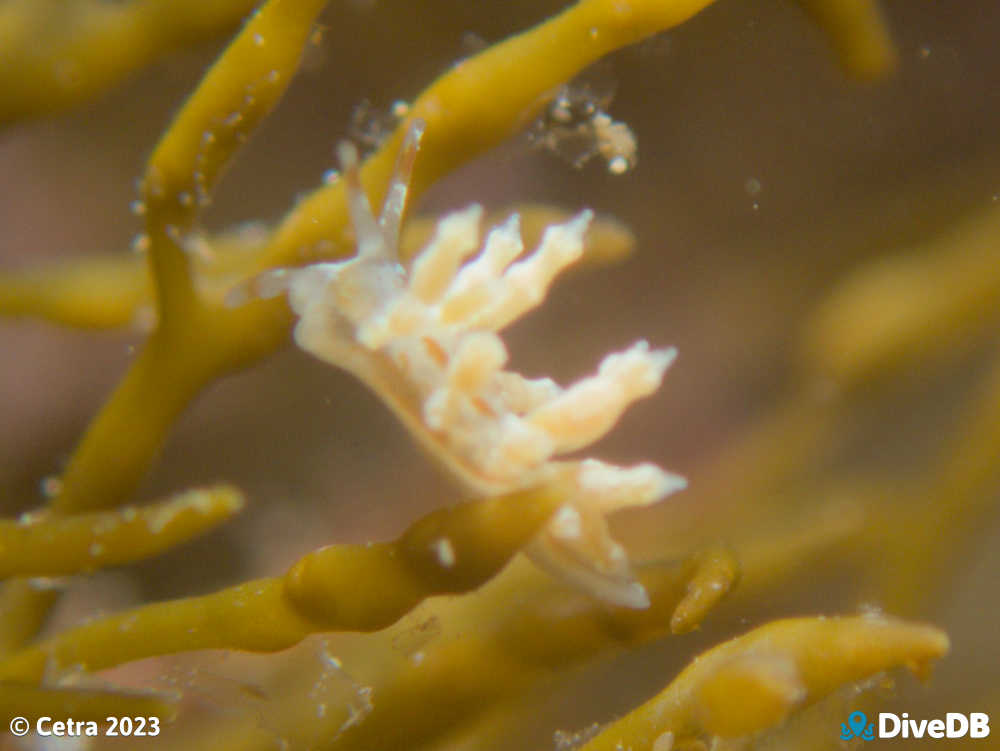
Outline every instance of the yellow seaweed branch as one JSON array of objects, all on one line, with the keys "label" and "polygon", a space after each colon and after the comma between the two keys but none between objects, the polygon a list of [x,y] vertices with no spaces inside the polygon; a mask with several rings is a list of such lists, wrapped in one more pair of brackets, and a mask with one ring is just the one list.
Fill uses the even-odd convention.
[{"label": "yellow seaweed branch", "polygon": [[[524,127],[552,95],[556,87],[608,53],[679,24],[710,4],[714,0],[641,0],[625,3],[608,0],[582,0],[541,25],[515,36],[455,65],[427,88],[410,107],[409,114],[380,149],[363,164],[360,178],[372,205],[380,205],[410,121],[421,118],[427,125],[410,185],[413,203],[431,185],[455,168],[500,143]],[[326,255],[343,255],[351,245],[344,198],[344,185],[339,182],[319,189],[302,201],[279,226],[265,262],[268,267],[294,265]]]},{"label": "yellow seaweed branch", "polygon": [[[339,727],[350,719],[350,706],[329,706],[324,717],[300,717],[296,703],[275,699],[270,712],[308,737],[337,737],[324,747],[336,750],[409,747],[451,737],[452,733],[468,734],[475,745],[492,733],[508,732],[537,714],[537,697],[553,690],[570,670],[671,634],[675,623],[693,624],[684,614],[703,616],[732,585],[736,562],[726,548],[714,547],[674,562],[645,565],[636,573],[652,599],[649,610],[607,607],[552,580],[521,558],[469,597],[427,600],[387,630],[366,636],[340,636],[330,647],[343,656],[344,670],[373,689],[377,700],[367,720],[337,735]],[[747,569],[740,583],[744,603],[779,576],[819,550],[829,550],[857,533],[858,515],[824,512],[786,531],[765,524],[765,538],[740,545],[740,557]],[[267,749],[274,738],[248,725],[245,720],[224,721],[196,740],[185,738],[183,748]],[[426,709],[427,696],[437,697],[433,713]],[[291,743],[300,735],[285,732]]]},{"label": "yellow seaweed branch", "polygon": [[210,38],[235,25],[253,8],[258,0],[218,0],[208,3],[197,0],[148,0],[136,3],[96,3],[85,0],[14,0],[0,5],[0,86],[4,94],[0,101],[0,125],[69,108],[93,97],[117,84],[128,75],[171,49]]},{"label": "yellow seaweed branch", "polygon": [[716,647],[699,656],[660,694],[608,727],[583,747],[582,751],[607,751],[628,747],[636,751],[671,749],[675,743],[713,736],[732,738],[757,734],[783,723],[791,712],[819,700],[841,686],[902,665],[921,676],[928,670],[930,662],[948,653],[948,636],[934,627],[874,616],[852,617],[788,619],[765,625]]},{"label": "yellow seaweed branch", "polygon": [[180,241],[188,233],[202,206],[208,203],[215,184],[241,145],[276,104],[297,69],[303,49],[325,0],[271,0],[258,10],[209,71],[165,133],[150,158],[142,183],[151,267],[156,287],[161,330],[169,326],[185,327],[186,306],[195,304],[190,260]]},{"label": "yellow seaweed branch", "polygon": [[[32,317],[75,328],[104,329],[155,324],[153,291],[147,260],[132,254],[108,255],[11,271],[0,271],[0,315]],[[215,235],[198,237],[194,242],[207,251],[191,257],[197,288],[204,300],[222,302],[227,292],[265,269],[259,256],[269,230],[259,224]],[[568,272],[616,263],[627,257],[634,249],[635,237],[624,225],[611,217],[598,215],[593,220],[585,237],[582,258]],[[520,215],[522,235],[527,248],[537,246],[546,227],[568,221],[572,214],[566,210],[539,204],[518,204],[484,213],[482,228],[494,227],[514,212]],[[438,222],[437,217],[414,217],[406,225],[401,239],[400,256],[407,260],[428,243]]]},{"label": "yellow seaweed branch", "polygon": [[329,546],[305,555],[285,576],[251,581],[209,595],[147,605],[81,625],[0,661],[0,679],[41,680],[46,669],[72,665],[92,671],[147,657],[199,649],[221,648],[271,652],[292,646],[314,632],[344,630],[371,631],[387,627],[427,597],[438,594],[467,592],[489,580],[534,536],[563,499],[556,490],[523,492],[434,512],[413,524],[395,543]]},{"label": "yellow seaweed branch", "polygon": [[[353,707],[344,702],[328,704],[323,715],[301,715],[298,701],[286,701],[283,694],[299,695],[295,676],[287,678],[270,710],[283,728],[296,727],[283,733],[292,745],[301,737],[329,739],[321,747],[331,749],[416,748],[473,723],[478,728],[483,714],[529,696],[540,686],[548,686],[555,677],[595,659],[605,658],[670,634],[671,619],[688,593],[688,584],[720,559],[711,551],[669,564],[647,565],[636,573],[652,599],[650,608],[643,610],[606,605],[560,584],[520,557],[477,591],[461,598],[436,598],[425,601],[389,628],[373,634],[340,635],[330,640],[330,649],[341,655],[344,671],[371,688],[376,699],[364,722],[348,725]],[[186,749],[267,749],[274,739],[243,718],[221,722],[199,738],[183,740]],[[426,697],[436,697],[430,706]]]},{"label": "yellow seaweed branch", "polygon": [[147,304],[152,308],[152,299],[148,276],[148,265],[145,259],[119,254],[47,265],[42,267],[0,272],[0,314],[7,316],[30,316],[73,327],[88,329],[118,328],[133,323],[140,305]]},{"label": "yellow seaweed branch", "polygon": [[[210,4],[196,0],[147,0],[141,3],[103,4],[80,0],[70,4],[48,0],[14,0],[0,5],[0,46],[5,54],[0,57],[0,89],[6,92],[0,105],[0,125],[67,109],[99,95],[171,49],[212,38],[240,21],[259,0],[216,0]],[[878,75],[892,59],[891,48],[875,3],[868,0],[799,0],[827,32],[845,68],[856,76]],[[107,55],[107,49],[115,49],[115,55]]]},{"label": "yellow seaweed branch", "polygon": [[16,521],[0,521],[0,578],[15,576],[56,576],[86,572],[143,559],[178,545],[227,520],[242,509],[244,501],[241,494],[232,487],[220,487],[188,491],[166,501],[143,507],[124,507],[114,511],[85,513],[68,516],[33,514]]},{"label": "yellow seaweed branch", "polygon": [[[261,311],[253,305],[241,315],[198,300],[187,253],[180,243],[222,172],[253,128],[277,102],[293,75],[314,20],[324,4],[321,0],[273,0],[262,7],[226,50],[175,119],[151,157],[143,182],[150,262],[159,314],[158,326],[116,391],[88,429],[62,479],[63,490],[53,505],[61,512],[118,505],[129,495],[147,467],[177,415],[203,386],[215,378],[257,357],[260,339],[268,352],[283,338],[287,314],[272,310],[270,328],[257,334]],[[110,449],[115,453],[117,472],[105,472]]]},{"label": "yellow seaweed branch", "polygon": [[891,71],[897,63],[897,55],[879,5],[873,0],[796,0],[816,21],[820,28],[825,31],[843,68],[853,76],[864,79],[880,77]]},{"label": "yellow seaweed branch", "polygon": [[801,347],[803,365],[811,373],[829,377],[849,388],[879,377],[892,376],[934,354],[942,353],[966,341],[969,337],[995,323],[1000,296],[1000,249],[996,241],[1000,228],[1000,211],[992,210],[966,219],[918,247],[865,264],[842,281],[814,312],[804,328]]},{"label": "yellow seaweed branch", "polygon": [[682,634],[697,628],[706,615],[736,584],[740,575],[740,564],[731,551],[721,546],[710,548],[697,554],[692,558],[695,568],[687,583],[685,596],[678,604],[671,617],[670,625],[672,634]]}]

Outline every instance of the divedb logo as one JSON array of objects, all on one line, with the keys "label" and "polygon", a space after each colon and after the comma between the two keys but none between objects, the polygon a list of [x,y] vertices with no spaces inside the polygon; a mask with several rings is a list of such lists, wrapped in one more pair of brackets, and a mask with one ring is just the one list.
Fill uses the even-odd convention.
[{"label": "divedb logo", "polygon": [[897,714],[885,712],[879,713],[877,722],[870,722],[864,712],[856,711],[850,714],[846,722],[841,724],[840,739],[846,741],[857,737],[867,742],[879,738],[921,738],[944,739],[963,738],[982,739],[990,736],[989,717],[986,713],[947,713],[943,719],[910,719],[908,713]]}]

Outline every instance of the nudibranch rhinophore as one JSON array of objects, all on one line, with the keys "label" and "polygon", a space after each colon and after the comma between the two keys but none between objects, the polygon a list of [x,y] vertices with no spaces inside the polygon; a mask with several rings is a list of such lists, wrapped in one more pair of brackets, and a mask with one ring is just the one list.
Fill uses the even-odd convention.
[{"label": "nudibranch rhinophore", "polygon": [[293,335],[298,345],[322,360],[352,372],[388,404],[422,445],[473,493],[492,496],[555,482],[566,489],[567,501],[526,551],[536,563],[612,603],[638,608],[649,606],[648,594],[633,575],[624,548],[610,537],[605,517],[613,510],[652,503],[686,486],[685,480],[650,463],[625,468],[593,459],[559,461],[556,457],[586,447],[609,431],[631,403],[656,391],[676,354],[675,349],[651,349],[645,340],[604,358],[596,373],[564,388],[548,378],[530,379],[505,368],[509,355],[499,332],[542,302],[556,275],[580,258],[592,211],[584,210],[569,221],[547,227],[537,249],[525,255],[517,213],[480,240],[481,206],[473,205],[442,218],[430,243],[405,267],[399,253],[401,221],[423,124],[416,120],[409,126],[383,206],[377,220],[361,187],[357,152],[351,144],[340,144],[339,155],[358,252],[349,260],[267,272],[257,281],[259,294],[267,296],[286,292],[298,320]]}]

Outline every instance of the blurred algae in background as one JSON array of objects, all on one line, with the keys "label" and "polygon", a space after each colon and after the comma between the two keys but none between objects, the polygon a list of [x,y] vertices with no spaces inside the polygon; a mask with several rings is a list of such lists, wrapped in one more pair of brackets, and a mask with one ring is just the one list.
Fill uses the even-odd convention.
[{"label": "blurred algae in background", "polygon": [[[842,749],[841,725],[854,710],[934,718],[952,712],[1000,714],[1000,649],[995,638],[1000,460],[1000,54],[1000,16],[991,0],[946,5],[864,0],[586,0],[576,3],[270,0],[256,11],[248,0],[9,0],[0,4],[0,258],[0,457],[0,571],[0,703],[4,716],[99,718],[123,714],[161,718],[161,733],[141,748],[518,749]],[[289,346],[293,318],[283,298],[224,304],[265,270],[346,257],[354,251],[334,145],[351,137],[363,151],[362,184],[380,206],[408,123],[417,116],[428,124],[415,167],[401,253],[407,260],[426,244],[441,216],[476,200],[487,207],[484,230],[519,210],[527,249],[551,226],[588,207],[595,211],[579,267],[504,335],[514,371],[567,384],[589,373],[604,354],[640,337],[681,353],[660,391],[636,404],[587,455],[626,465],[649,461],[687,476],[688,490],[608,519],[651,603],[645,610],[618,606],[544,573],[519,554],[569,499],[558,484],[476,499],[424,454],[381,401],[352,378]],[[40,739],[4,736],[2,748],[44,748]],[[961,739],[948,747],[988,748],[989,740]]]}]

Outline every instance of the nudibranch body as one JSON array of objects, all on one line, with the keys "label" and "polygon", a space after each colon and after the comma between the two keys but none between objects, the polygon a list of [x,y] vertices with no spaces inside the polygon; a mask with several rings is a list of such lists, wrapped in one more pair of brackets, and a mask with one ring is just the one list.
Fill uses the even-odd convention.
[{"label": "nudibranch body", "polygon": [[491,231],[480,245],[481,206],[473,205],[442,219],[433,238],[406,269],[398,253],[401,218],[422,128],[419,121],[410,127],[382,210],[376,220],[361,188],[356,150],[345,143],[339,151],[358,253],[349,260],[270,272],[259,281],[263,295],[287,291],[291,306],[299,318],[293,334],[298,345],[323,360],[354,373],[388,403],[416,438],[476,495],[497,495],[548,483],[560,483],[569,500],[527,551],[536,562],[611,602],[634,607],[646,607],[649,597],[632,575],[624,549],[610,537],[604,516],[615,509],[652,503],[685,486],[685,480],[648,463],[626,468],[591,459],[564,461],[555,458],[584,447],[607,433],[631,403],[656,391],[676,353],[673,349],[652,350],[644,340],[604,358],[595,374],[563,389],[549,378],[531,379],[505,369],[509,354],[498,332],[541,303],[555,277],[582,255],[584,235],[593,214],[587,209],[566,223],[548,226],[536,251],[524,255],[517,214]]}]

